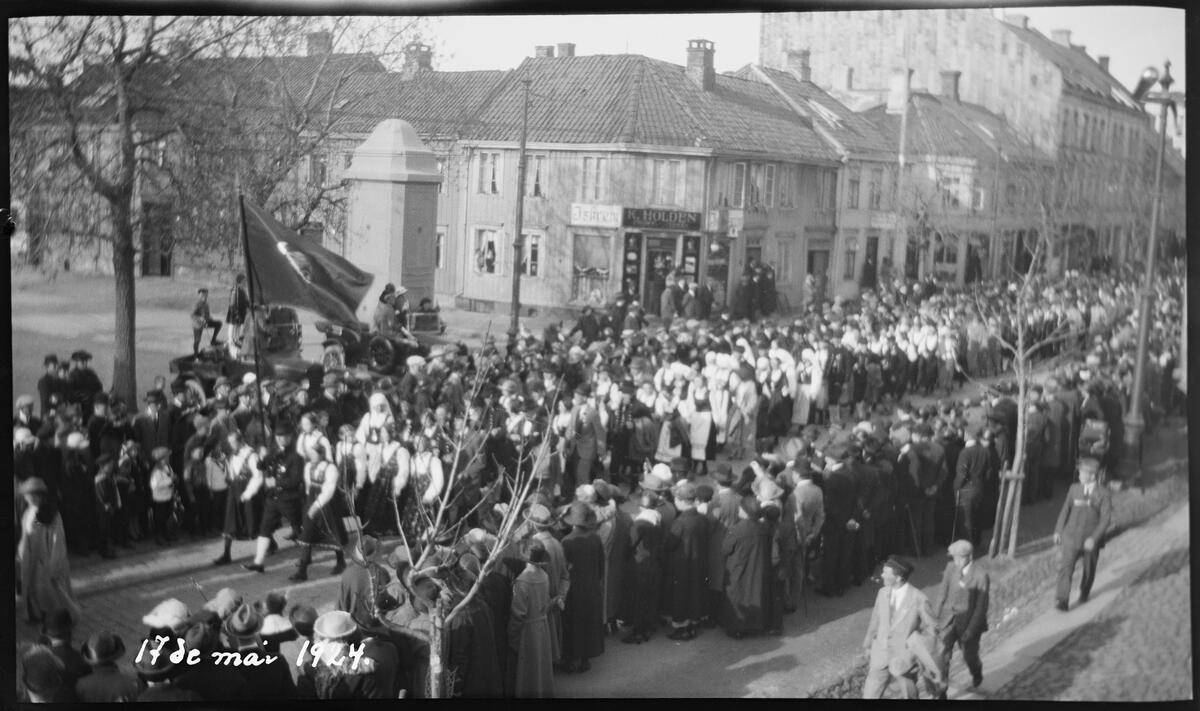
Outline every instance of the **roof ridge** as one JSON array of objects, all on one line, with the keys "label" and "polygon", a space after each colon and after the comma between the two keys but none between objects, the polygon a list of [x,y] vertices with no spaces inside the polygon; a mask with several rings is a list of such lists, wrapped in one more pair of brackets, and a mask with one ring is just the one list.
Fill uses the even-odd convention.
[{"label": "roof ridge", "polygon": [[622,142],[630,143],[634,142],[637,136],[637,128],[641,113],[641,91],[646,71],[646,66],[644,62],[636,62],[636,73],[633,79],[631,88],[629,92],[627,117],[621,131],[620,137]]}]

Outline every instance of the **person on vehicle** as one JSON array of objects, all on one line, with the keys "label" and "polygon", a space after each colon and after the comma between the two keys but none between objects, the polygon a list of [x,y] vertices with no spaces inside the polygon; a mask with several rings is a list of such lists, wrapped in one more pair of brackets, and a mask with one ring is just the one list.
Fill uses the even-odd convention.
[{"label": "person on vehicle", "polygon": [[201,287],[198,291],[199,298],[191,312],[191,324],[193,332],[193,355],[199,355],[200,342],[205,329],[213,327],[213,334],[210,342],[210,346],[218,345],[217,337],[224,322],[212,318],[208,298],[208,290]]}]

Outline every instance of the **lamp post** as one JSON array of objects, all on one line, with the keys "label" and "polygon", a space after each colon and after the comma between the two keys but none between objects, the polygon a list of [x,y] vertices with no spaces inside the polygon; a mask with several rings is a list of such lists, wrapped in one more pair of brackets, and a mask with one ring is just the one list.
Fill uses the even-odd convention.
[{"label": "lamp post", "polygon": [[[1150,230],[1147,241],[1144,283],[1140,295],[1138,319],[1138,336],[1135,367],[1129,410],[1124,421],[1124,453],[1122,465],[1122,477],[1127,481],[1140,473],[1143,436],[1145,427],[1142,406],[1157,252],[1157,232],[1161,198],[1161,189],[1165,152],[1167,113],[1175,107],[1169,92],[1173,79],[1170,73],[1170,62],[1166,60],[1162,76],[1152,67],[1145,70],[1133,94],[1134,99],[1142,103],[1157,103],[1161,105],[1158,127],[1158,149],[1151,211]],[[1157,82],[1163,91],[1153,94],[1148,93]]]}]

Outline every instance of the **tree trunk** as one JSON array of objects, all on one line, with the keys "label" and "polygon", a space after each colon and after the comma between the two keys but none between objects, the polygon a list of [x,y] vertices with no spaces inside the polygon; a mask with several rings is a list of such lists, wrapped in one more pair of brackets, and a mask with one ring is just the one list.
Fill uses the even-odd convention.
[{"label": "tree trunk", "polygon": [[432,625],[430,639],[430,654],[428,698],[434,699],[443,697],[444,680],[444,670],[442,657],[443,645],[443,635],[446,612],[444,602],[439,598],[431,615]]},{"label": "tree trunk", "polygon": [[135,253],[133,241],[133,227],[130,208],[126,205],[112,204],[113,220],[115,229],[112,250],[115,284],[115,306],[114,359],[112,385],[112,392],[123,399],[137,411],[136,359],[135,343],[136,327],[135,274]]}]

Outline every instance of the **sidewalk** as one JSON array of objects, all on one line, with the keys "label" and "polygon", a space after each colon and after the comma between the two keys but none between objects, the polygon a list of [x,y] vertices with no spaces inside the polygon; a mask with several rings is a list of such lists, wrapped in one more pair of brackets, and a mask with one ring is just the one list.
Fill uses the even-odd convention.
[{"label": "sidewalk", "polygon": [[[1189,504],[1185,501],[1138,528],[1127,532],[1110,543],[1101,553],[1091,599],[1082,605],[1077,602],[1077,577],[1073,589],[1072,608],[1066,613],[1055,610],[1050,580],[1040,602],[1044,609],[1028,624],[983,657],[984,683],[975,690],[969,690],[970,676],[957,653],[952,668],[949,698],[958,700],[1017,699],[1059,700],[1065,697],[1046,695],[1071,684],[1064,674],[1086,671],[1092,659],[1101,659],[1092,646],[1081,659],[1067,653],[1079,645],[1061,644],[1085,636],[1090,628],[1104,623],[1105,614],[1148,571],[1164,560],[1175,562],[1174,552],[1189,549]],[[1138,656],[1124,656],[1122,670],[1131,678],[1142,674],[1142,664],[1131,664]],[[1171,625],[1191,630],[1189,609]],[[1044,672],[1035,676],[1029,672],[1040,667]],[[1049,665],[1053,665],[1054,673],[1048,673]],[[1158,630],[1147,630],[1151,637]]]}]

